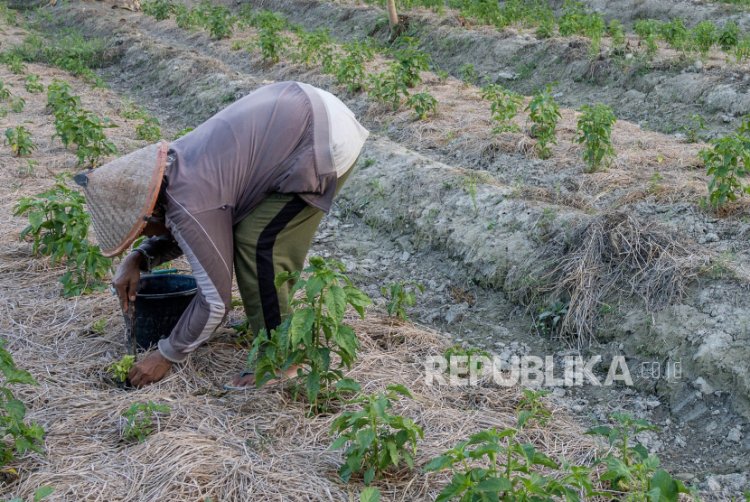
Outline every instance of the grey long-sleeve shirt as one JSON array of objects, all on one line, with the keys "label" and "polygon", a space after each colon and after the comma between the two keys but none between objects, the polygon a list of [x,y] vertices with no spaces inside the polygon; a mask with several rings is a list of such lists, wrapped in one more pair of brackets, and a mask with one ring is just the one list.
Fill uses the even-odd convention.
[{"label": "grey long-sleeve shirt", "polygon": [[[271,192],[299,194],[308,204],[327,212],[330,208],[336,187],[337,174],[332,158],[329,115],[319,91],[310,85],[294,82],[283,82],[262,87],[216,114],[193,131],[172,143],[170,153],[173,160],[166,168],[166,224],[172,235],[149,238],[139,248],[153,258],[152,267],[185,253],[198,283],[198,293],[168,338],[159,341],[159,350],[169,361],[180,362],[209,338],[230,307],[233,257],[233,226],[250,213]],[[363,143],[368,132],[362,128]]]}]

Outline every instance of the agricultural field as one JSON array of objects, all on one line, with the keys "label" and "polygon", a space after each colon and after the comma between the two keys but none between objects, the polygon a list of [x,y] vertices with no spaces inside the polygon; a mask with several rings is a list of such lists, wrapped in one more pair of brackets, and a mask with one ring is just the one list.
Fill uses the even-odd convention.
[{"label": "agricultural field", "polygon": [[[0,500],[343,500],[750,500],[750,172],[750,7],[742,1],[563,1],[395,0],[401,22],[392,29],[383,0],[140,0],[140,11],[127,1],[0,1],[0,219],[3,229],[0,250],[0,397]],[[81,196],[70,176],[161,139],[173,140],[260,85],[289,79],[310,83],[338,95],[371,132],[356,168],[315,237],[309,275],[325,266],[337,269],[351,307],[320,321],[343,326],[359,344],[358,354],[342,351],[342,370],[300,390],[278,382],[243,392],[226,392],[221,386],[246,365],[251,347],[261,363],[273,364],[265,346],[236,326],[243,318],[241,302],[210,341],[160,383],[139,390],[125,386],[125,327],[117,301],[107,289],[114,263],[98,254]],[[485,372],[471,385],[438,384],[427,360],[451,355],[508,366],[532,358],[560,370],[569,358],[602,358],[580,384],[553,383],[542,370],[525,385],[501,385]],[[630,375],[606,386],[611,362],[624,360]]]}]

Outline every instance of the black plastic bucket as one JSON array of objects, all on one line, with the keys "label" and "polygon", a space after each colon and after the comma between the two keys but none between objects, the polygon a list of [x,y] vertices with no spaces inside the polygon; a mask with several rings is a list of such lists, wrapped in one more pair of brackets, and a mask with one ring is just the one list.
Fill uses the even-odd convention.
[{"label": "black plastic bucket", "polygon": [[158,340],[168,336],[197,292],[197,286],[195,278],[189,275],[171,274],[148,274],[141,277],[135,303],[135,316],[133,324],[133,332],[137,346],[142,349],[147,349],[158,342]]}]

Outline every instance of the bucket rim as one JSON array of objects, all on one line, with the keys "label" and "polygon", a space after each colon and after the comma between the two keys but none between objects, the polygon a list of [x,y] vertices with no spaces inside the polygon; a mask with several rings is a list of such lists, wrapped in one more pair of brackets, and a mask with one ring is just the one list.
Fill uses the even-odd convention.
[{"label": "bucket rim", "polygon": [[136,301],[140,298],[149,300],[154,299],[172,298],[195,295],[198,291],[197,282],[194,276],[189,274],[158,274],[150,273],[148,274],[142,274],[139,282],[145,279],[151,278],[162,279],[173,277],[181,277],[188,278],[196,282],[196,286],[186,290],[168,293],[146,293],[136,292]]}]

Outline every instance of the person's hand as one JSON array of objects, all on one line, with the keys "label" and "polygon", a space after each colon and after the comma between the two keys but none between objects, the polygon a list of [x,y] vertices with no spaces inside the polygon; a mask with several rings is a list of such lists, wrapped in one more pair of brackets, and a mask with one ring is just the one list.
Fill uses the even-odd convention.
[{"label": "person's hand", "polygon": [[172,362],[162,356],[159,351],[154,351],[132,367],[129,372],[128,377],[131,384],[136,387],[142,387],[161,380],[165,376],[172,366]]},{"label": "person's hand", "polygon": [[127,313],[129,301],[134,302],[136,298],[137,289],[140,278],[140,267],[143,256],[137,252],[133,252],[124,259],[120,264],[113,280],[112,284],[116,291],[121,303],[122,310]]}]

